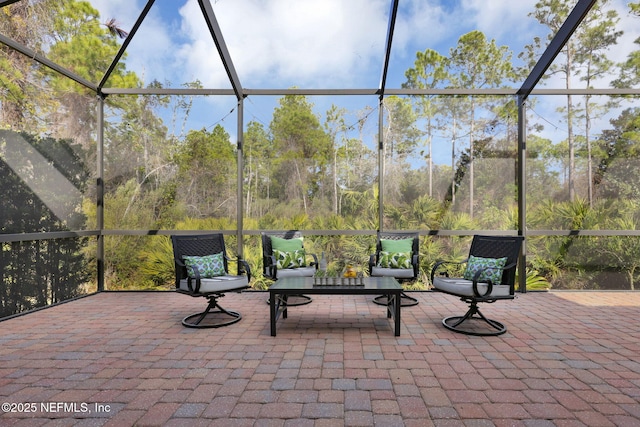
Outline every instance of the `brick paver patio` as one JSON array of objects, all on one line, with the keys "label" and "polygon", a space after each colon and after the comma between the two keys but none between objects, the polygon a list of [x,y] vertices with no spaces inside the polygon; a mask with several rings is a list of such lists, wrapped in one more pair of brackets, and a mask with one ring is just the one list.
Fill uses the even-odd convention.
[{"label": "brick paver patio", "polygon": [[444,316],[466,312],[466,306],[454,297],[437,293],[411,293],[420,300],[419,306],[403,308],[401,337],[395,337],[382,307],[372,303],[370,297],[315,296],[313,304],[289,309],[289,319],[279,321],[277,338],[270,336],[266,293],[254,292],[227,295],[222,301],[225,307],[239,310],[244,316],[240,322],[222,329],[194,330],[181,326],[181,318],[204,307],[206,300],[173,293],[125,293],[107,292],[0,322],[0,402],[14,403],[0,413],[0,426],[145,426],[150,425],[201,426],[640,426],[640,292],[529,293],[484,308],[485,315],[506,322],[509,332],[499,337],[470,337],[447,331],[440,323]]}]

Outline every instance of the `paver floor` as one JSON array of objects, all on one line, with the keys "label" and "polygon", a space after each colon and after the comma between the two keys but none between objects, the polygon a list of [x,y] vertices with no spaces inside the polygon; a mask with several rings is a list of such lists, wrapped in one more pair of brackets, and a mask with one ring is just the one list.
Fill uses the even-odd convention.
[{"label": "paver floor", "polygon": [[373,304],[370,297],[316,296],[311,304],[289,309],[289,318],[279,320],[277,337],[270,337],[268,294],[261,292],[230,293],[220,301],[226,307],[243,313],[241,322],[219,329],[196,330],[182,327],[181,318],[206,306],[205,300],[174,293],[106,292],[0,322],[0,426],[319,426],[640,426],[640,293],[622,292],[526,293],[513,300],[484,305],[483,313],[506,324],[509,332],[497,337],[471,337],[450,332],[440,325],[442,317],[465,312],[467,307],[455,297],[434,292],[410,293],[421,301],[418,306],[403,308],[401,336],[395,337],[383,307]]}]

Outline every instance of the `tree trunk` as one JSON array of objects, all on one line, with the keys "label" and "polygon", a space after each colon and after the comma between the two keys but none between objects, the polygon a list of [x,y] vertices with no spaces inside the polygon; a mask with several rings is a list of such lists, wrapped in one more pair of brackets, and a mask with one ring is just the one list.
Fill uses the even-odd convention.
[{"label": "tree trunk", "polygon": [[594,200],[593,199],[593,182],[592,175],[593,177],[592,162],[592,148],[590,138],[590,112],[588,103],[589,101],[589,95],[586,98],[586,113],[585,121],[586,123],[585,136],[587,147],[588,165],[587,163],[588,171],[587,170],[588,178],[588,195],[589,205],[592,209]]},{"label": "tree trunk", "polygon": [[[572,203],[575,199],[575,144],[573,130],[573,113],[572,96],[567,94],[567,137],[569,153],[569,175],[568,179],[569,191],[569,199]],[[567,50],[566,75],[565,74],[566,82],[566,89],[571,89],[571,72],[572,62],[571,45],[570,42],[567,46]]]},{"label": "tree trunk", "polygon": [[333,211],[334,215],[338,215],[338,191],[337,174],[338,170],[337,163],[337,150],[335,146],[335,139],[334,137],[333,158]]}]

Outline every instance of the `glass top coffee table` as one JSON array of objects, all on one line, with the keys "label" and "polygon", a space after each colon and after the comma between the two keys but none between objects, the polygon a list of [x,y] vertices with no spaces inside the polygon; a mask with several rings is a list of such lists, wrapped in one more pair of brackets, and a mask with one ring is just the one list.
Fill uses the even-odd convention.
[{"label": "glass top coffee table", "polygon": [[395,336],[400,336],[400,315],[402,286],[393,277],[364,277],[362,285],[345,285],[341,284],[331,285],[315,285],[313,277],[286,277],[278,280],[269,288],[270,298],[270,320],[271,336],[276,336],[276,323],[281,314],[283,319],[287,319],[287,299],[290,295],[309,294],[344,295],[386,295],[388,301],[386,305],[387,318],[393,318]]}]

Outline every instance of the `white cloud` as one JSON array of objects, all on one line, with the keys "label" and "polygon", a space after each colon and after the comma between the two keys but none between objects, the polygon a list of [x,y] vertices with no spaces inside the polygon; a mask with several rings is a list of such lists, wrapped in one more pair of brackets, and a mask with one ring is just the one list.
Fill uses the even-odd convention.
[{"label": "white cloud", "polygon": [[447,13],[438,1],[431,1],[411,0],[405,3],[401,3],[394,33],[393,51],[400,59],[409,56],[413,59],[416,51],[423,51],[427,48],[437,50],[442,54],[448,53],[439,49],[444,40],[448,40],[453,34],[457,34],[457,28],[462,23],[458,20],[449,22]]},{"label": "white cloud", "polygon": [[[222,31],[235,67],[245,86],[254,87],[269,81],[269,87],[277,87],[278,83],[288,85],[322,86],[335,87],[354,84],[353,77],[366,71],[373,61],[378,60],[383,53],[387,22],[387,2],[383,0],[354,0],[350,1],[330,0],[319,2],[308,0],[293,2],[285,0],[274,0],[267,2],[256,0],[240,0],[232,2],[223,1],[213,4],[215,14]],[[183,30],[190,40],[180,49],[180,55],[189,66],[198,69],[205,86],[218,86],[227,79],[222,68],[208,30],[205,26],[199,6],[193,0],[188,2],[180,11],[183,21]]]},{"label": "white cloud", "polygon": [[127,50],[127,60],[128,68],[135,70],[146,84],[155,79],[162,82],[166,79],[173,80],[171,74],[165,73],[165,69],[173,60],[175,45],[170,35],[165,31],[157,17],[149,16],[143,24],[145,30],[140,33],[141,37],[135,37]]},{"label": "white cloud", "polygon": [[[390,0],[218,0],[211,2],[224,36],[234,65],[243,85],[248,88],[297,86],[302,87],[377,87],[382,64],[390,5]],[[546,29],[527,14],[534,9],[536,0],[469,0],[462,2],[435,0],[404,0],[401,4],[394,34],[391,68],[395,79],[401,79],[405,69],[412,66],[415,53],[432,47],[446,56],[461,35],[475,29],[482,31],[501,45],[508,44],[516,57],[526,43],[530,43],[534,35],[546,35]],[[169,81],[175,86],[198,79],[208,88],[229,88],[230,84],[197,2],[193,0],[155,2],[128,50],[127,65],[148,83],[152,80]],[[99,10],[103,21],[113,17],[126,29],[132,28],[145,3],[140,0],[93,0],[92,4]],[[621,27],[625,32],[618,45],[611,53],[613,59],[621,61],[638,46],[632,42],[640,35],[639,19],[626,17],[626,0],[611,0],[622,16]]]},{"label": "white cloud", "polygon": [[629,0],[616,0],[612,2],[621,19],[618,25],[618,29],[624,32],[615,48],[610,52],[612,59],[621,62],[626,61],[629,54],[633,51],[638,50],[639,45],[634,42],[640,37],[640,18],[630,15],[628,6]]},{"label": "white cloud", "polygon": [[410,0],[401,2],[399,23],[396,27],[396,37],[394,41],[394,52],[401,58],[413,55],[415,51],[423,51],[427,49],[433,49],[446,56],[457,43],[459,37],[473,30],[481,31],[490,39],[495,39],[498,44],[511,46],[515,57],[525,43],[529,43],[536,28],[536,23],[526,15],[533,7],[536,0],[490,0],[469,0],[461,2],[449,2],[441,0]]},{"label": "white cloud", "polygon": [[486,34],[489,39],[494,39],[501,44],[510,44],[516,41],[524,40],[530,43],[532,30],[537,26],[536,21],[527,15],[534,10],[537,0],[492,0],[488,2],[485,0],[469,0],[462,3],[461,15],[470,17],[473,23],[474,28]]}]

